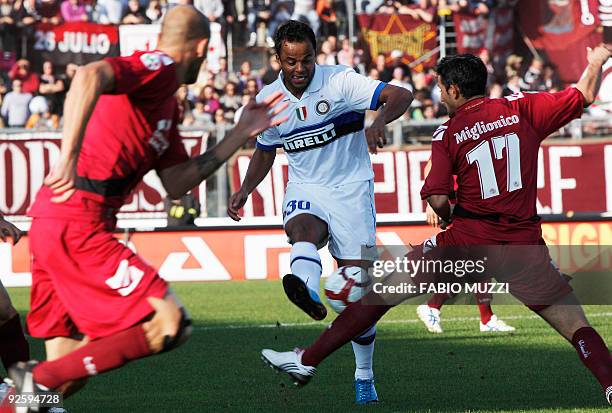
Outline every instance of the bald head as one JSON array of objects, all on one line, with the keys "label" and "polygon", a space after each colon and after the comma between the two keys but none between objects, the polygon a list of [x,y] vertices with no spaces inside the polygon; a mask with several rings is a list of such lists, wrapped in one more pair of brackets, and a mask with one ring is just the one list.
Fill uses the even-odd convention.
[{"label": "bald head", "polygon": [[186,42],[210,37],[209,21],[204,15],[192,6],[186,5],[180,5],[172,8],[167,12],[163,20],[159,43],[165,45],[179,45]]}]

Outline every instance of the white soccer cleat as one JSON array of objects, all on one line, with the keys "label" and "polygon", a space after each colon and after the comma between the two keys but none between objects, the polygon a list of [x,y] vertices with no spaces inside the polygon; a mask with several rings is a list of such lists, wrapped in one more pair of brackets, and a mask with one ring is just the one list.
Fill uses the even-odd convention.
[{"label": "white soccer cleat", "polygon": [[425,325],[428,331],[434,333],[443,333],[443,331],[440,322],[440,310],[433,308],[429,307],[427,304],[417,306],[417,314],[419,318]]},{"label": "white soccer cleat", "polygon": [[488,323],[484,324],[480,321],[480,332],[508,332],[515,331],[515,328],[507,324],[502,320],[498,319],[496,315],[493,315]]},{"label": "white soccer cleat", "polygon": [[612,405],[612,386],[609,386],[606,390],[606,398],[609,404]]},{"label": "white soccer cleat", "polygon": [[316,374],[316,367],[306,366],[301,363],[301,360],[304,350],[296,348],[294,351],[284,352],[279,352],[269,349],[262,350],[261,355],[261,359],[269,366],[279,372],[283,372],[289,375],[296,386],[302,386],[308,383],[311,378]]}]

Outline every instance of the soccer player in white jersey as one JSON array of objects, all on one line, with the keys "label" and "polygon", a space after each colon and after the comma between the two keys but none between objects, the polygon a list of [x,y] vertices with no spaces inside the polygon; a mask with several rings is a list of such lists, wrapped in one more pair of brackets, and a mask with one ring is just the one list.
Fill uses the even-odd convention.
[{"label": "soccer player in white jersey", "polygon": [[[256,149],[241,187],[229,200],[228,215],[235,220],[239,220],[239,210],[273,165],[277,148],[284,148],[289,164],[289,178],[283,206],[284,227],[292,245],[290,257],[291,273],[283,277],[283,286],[289,299],[314,319],[323,320],[327,312],[319,297],[320,278],[322,269],[318,249],[328,243],[329,250],[339,266],[353,265],[368,268],[376,258],[375,217],[373,186],[373,173],[367,147],[374,153],[385,144],[384,132],[386,124],[396,119],[406,111],[412,100],[412,94],[405,89],[369,79],[344,66],[321,66],[315,64],[316,39],[312,29],[306,24],[292,20],[280,26],[275,35],[276,56],[282,66],[278,80],[263,88],[257,97],[258,102],[278,90],[285,92],[289,106],[284,113],[290,117],[284,124],[268,129],[258,137]],[[364,404],[378,400],[374,385],[372,363],[376,328],[373,326],[352,340],[356,361],[355,386],[357,403]],[[378,115],[370,127],[364,131],[365,110],[378,110]]]}]

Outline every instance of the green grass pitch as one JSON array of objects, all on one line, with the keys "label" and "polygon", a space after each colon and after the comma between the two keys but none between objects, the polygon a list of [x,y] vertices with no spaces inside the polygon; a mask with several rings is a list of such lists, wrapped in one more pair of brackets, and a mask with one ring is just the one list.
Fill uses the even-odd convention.
[{"label": "green grass pitch", "polygon": [[[195,322],[195,333],[185,346],[171,353],[134,362],[121,369],[93,378],[84,390],[66,401],[65,405],[70,413],[93,412],[309,412],[574,412],[579,413],[608,411],[598,384],[578,359],[573,348],[542,321],[522,306],[493,306],[498,315],[518,328],[514,334],[486,335],[478,331],[478,311],[475,306],[449,305],[443,311],[444,335],[428,334],[416,317],[414,305],[401,306],[392,310],[379,325],[375,358],[375,372],[381,404],[359,408],[353,404],[353,355],[349,345],[334,354],[320,366],[317,376],[303,389],[294,388],[285,376],[276,374],[259,360],[259,351],[266,347],[283,350],[310,343],[322,330],[327,323],[314,323],[288,302],[278,281],[173,284]],[[612,306],[589,306],[586,310],[592,323],[608,343],[612,343]],[[12,288],[9,292],[18,310],[24,314],[28,307],[28,288]],[[32,341],[33,357],[43,358],[42,342]]]}]

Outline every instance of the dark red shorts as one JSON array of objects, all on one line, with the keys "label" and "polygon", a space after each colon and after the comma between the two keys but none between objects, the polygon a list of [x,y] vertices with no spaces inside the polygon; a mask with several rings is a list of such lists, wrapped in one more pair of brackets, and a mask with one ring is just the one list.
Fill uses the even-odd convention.
[{"label": "dark red shorts", "polygon": [[118,241],[111,232],[105,230],[103,223],[49,218],[34,218],[29,233],[30,248],[32,255],[32,282],[30,311],[27,317],[27,325],[30,335],[40,338],[73,337],[80,333],[93,339],[108,336],[133,326],[154,311],[147,301],[148,297],[164,297],[169,289],[166,282],[159,277],[156,270],[147,264],[131,250]]},{"label": "dark red shorts", "polygon": [[[482,250],[488,257],[486,277],[495,277],[498,282],[507,282],[512,295],[531,308],[536,310],[554,304],[573,291],[566,278],[552,262],[545,243],[540,235],[539,224],[530,228],[517,228],[511,235],[495,233],[495,224],[488,221],[460,218],[450,228],[436,235],[436,245],[442,249],[469,246],[487,246]],[[470,248],[468,254],[481,252],[480,247]]]}]

